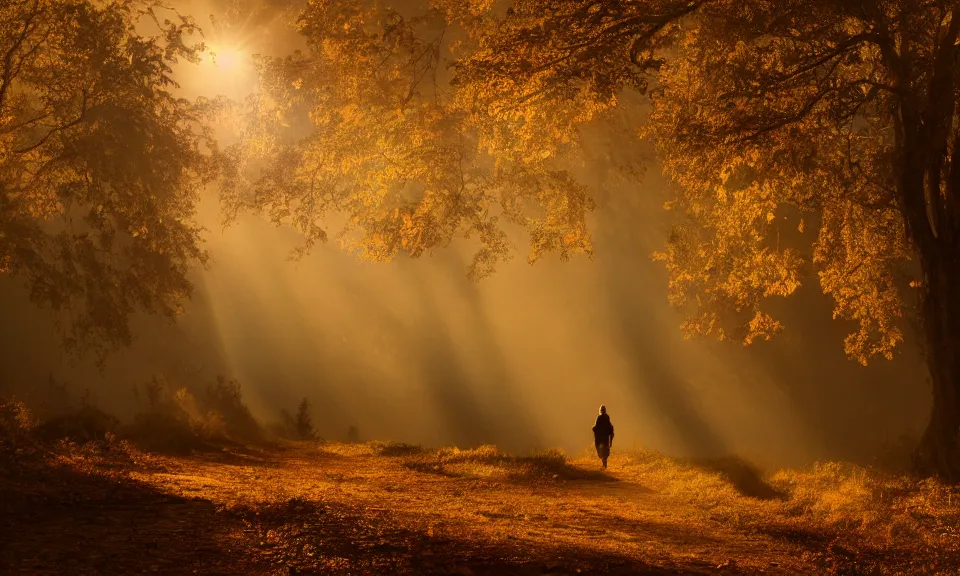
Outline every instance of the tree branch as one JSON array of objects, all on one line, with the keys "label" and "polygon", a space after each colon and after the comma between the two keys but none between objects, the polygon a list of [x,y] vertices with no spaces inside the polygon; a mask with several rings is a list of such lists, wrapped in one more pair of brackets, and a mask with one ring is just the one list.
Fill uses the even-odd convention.
[{"label": "tree branch", "polygon": [[43,137],[33,144],[24,148],[15,149],[14,152],[18,154],[25,154],[42,146],[53,134],[61,132],[79,124],[84,121],[88,110],[88,93],[86,87],[82,92],[81,109],[77,118],[65,124],[56,127],[47,132]]},{"label": "tree branch", "polygon": [[2,109],[6,100],[6,96],[15,74],[13,69],[13,57],[23,44],[28,36],[36,28],[31,26],[40,11],[38,7],[39,0],[34,0],[33,5],[33,11],[28,15],[23,24],[22,30],[17,36],[12,45],[6,52],[3,57],[3,72],[0,76],[0,109]]}]

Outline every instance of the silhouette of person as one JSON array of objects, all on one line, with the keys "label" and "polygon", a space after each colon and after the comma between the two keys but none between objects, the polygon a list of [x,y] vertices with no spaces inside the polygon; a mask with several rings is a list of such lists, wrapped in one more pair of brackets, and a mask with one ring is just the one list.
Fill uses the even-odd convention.
[{"label": "silhouette of person", "polygon": [[607,467],[607,460],[609,456],[614,436],[614,429],[609,416],[606,412],[606,405],[600,405],[599,414],[592,429],[594,434],[596,450],[602,462],[603,469]]}]

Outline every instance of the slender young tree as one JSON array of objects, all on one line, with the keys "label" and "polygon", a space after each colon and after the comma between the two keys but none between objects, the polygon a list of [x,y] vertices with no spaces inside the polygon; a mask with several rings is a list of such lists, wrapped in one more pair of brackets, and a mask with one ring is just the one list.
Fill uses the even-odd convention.
[{"label": "slender young tree", "polygon": [[308,400],[305,396],[299,404],[295,418],[295,429],[297,437],[302,440],[311,440],[316,438],[316,431],[313,424],[311,413],[311,407]]}]

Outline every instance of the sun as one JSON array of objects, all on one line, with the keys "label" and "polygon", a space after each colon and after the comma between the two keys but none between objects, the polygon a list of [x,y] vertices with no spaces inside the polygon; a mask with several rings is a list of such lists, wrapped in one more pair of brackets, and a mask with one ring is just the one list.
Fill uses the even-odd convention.
[{"label": "sun", "polygon": [[242,67],[249,58],[242,51],[236,48],[228,47],[213,47],[209,50],[210,62],[213,66],[225,71],[234,71]]},{"label": "sun", "polygon": [[199,61],[194,61],[189,69],[185,66],[178,70],[178,83],[184,92],[196,97],[211,97],[224,96],[236,100],[240,100],[259,90],[259,80],[257,55],[269,48],[269,28],[274,25],[276,16],[270,14],[264,6],[251,10],[249,0],[221,0],[219,14],[209,14],[209,25],[205,25],[197,40],[203,46]]},{"label": "sun", "polygon": [[184,70],[179,78],[180,85],[189,87],[193,92],[206,97],[222,95],[232,98],[241,98],[256,90],[257,78],[255,58],[251,51],[240,44],[220,42],[208,44],[201,55],[199,66],[189,71]]}]

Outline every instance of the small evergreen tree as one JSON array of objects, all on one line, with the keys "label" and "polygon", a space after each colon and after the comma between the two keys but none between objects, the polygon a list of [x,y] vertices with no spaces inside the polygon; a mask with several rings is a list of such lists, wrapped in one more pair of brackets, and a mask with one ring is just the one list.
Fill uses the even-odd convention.
[{"label": "small evergreen tree", "polygon": [[305,440],[316,439],[316,432],[314,428],[310,414],[310,404],[307,398],[304,396],[298,407],[295,419],[295,430],[298,438]]},{"label": "small evergreen tree", "polygon": [[285,438],[293,438],[296,434],[296,425],[294,419],[286,409],[280,409],[280,423],[278,429],[280,435]]}]

